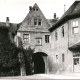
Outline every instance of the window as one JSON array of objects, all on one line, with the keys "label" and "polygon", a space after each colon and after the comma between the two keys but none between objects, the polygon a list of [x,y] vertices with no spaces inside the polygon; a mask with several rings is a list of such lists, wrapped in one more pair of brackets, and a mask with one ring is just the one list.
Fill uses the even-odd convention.
[{"label": "window", "polygon": [[42,20],[40,19],[34,19],[34,25],[41,25],[42,24]]},{"label": "window", "polygon": [[55,32],[55,40],[58,40],[57,29]]},{"label": "window", "polygon": [[78,32],[78,21],[74,21],[73,24],[72,28],[72,32],[73,34],[77,34]]},{"label": "window", "polygon": [[42,44],[42,38],[36,38],[36,44],[37,46],[41,46]]},{"label": "window", "polygon": [[80,57],[80,53],[79,52],[75,54],[74,52],[73,57]]},{"label": "window", "polygon": [[33,8],[33,11],[38,11],[38,8]]},{"label": "window", "polygon": [[24,43],[29,43],[29,34],[23,34],[23,37]]},{"label": "window", "polygon": [[56,61],[58,64],[58,55],[56,55]]},{"label": "window", "polygon": [[37,19],[34,19],[34,25],[37,25]]},{"label": "window", "polygon": [[38,9],[35,10],[38,11]]},{"label": "window", "polygon": [[62,62],[64,62],[64,54],[62,54]]},{"label": "window", "polygon": [[74,58],[74,65],[75,65],[79,64],[79,58]]},{"label": "window", "polygon": [[31,25],[32,21],[32,19],[30,17],[28,20],[28,25]]},{"label": "window", "polygon": [[58,55],[56,55],[56,61],[58,59]]},{"label": "window", "polygon": [[35,8],[33,8],[33,11],[35,11]]},{"label": "window", "polygon": [[62,37],[64,37],[64,25],[62,28]]},{"label": "window", "polygon": [[45,35],[45,43],[49,43],[49,39],[50,35]]},{"label": "window", "polygon": [[41,19],[38,19],[38,25],[41,25]]}]

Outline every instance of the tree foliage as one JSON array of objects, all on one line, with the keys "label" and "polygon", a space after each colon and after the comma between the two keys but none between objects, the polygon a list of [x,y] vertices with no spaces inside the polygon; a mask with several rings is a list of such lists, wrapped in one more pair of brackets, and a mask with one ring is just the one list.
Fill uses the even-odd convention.
[{"label": "tree foliage", "polygon": [[34,49],[32,49],[29,47],[28,49],[27,47],[25,51],[24,49],[24,56],[26,69],[26,74],[32,74],[33,65],[32,64],[32,56],[34,52]]},{"label": "tree foliage", "polygon": [[19,63],[18,62],[18,58],[17,53],[18,55],[18,49],[13,43],[7,42],[0,45],[0,63],[1,65],[2,63],[3,67],[8,67],[17,66],[15,64]]}]

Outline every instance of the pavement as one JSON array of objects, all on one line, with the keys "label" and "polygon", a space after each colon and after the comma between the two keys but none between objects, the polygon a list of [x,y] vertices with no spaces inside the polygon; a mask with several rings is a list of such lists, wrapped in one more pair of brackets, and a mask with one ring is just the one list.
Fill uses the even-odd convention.
[{"label": "pavement", "polygon": [[67,79],[80,79],[80,73],[69,73],[65,74],[37,74],[25,76],[14,76],[10,77],[12,76],[8,77],[0,77],[0,80],[27,80],[32,79],[37,80],[37,79],[41,80],[44,79],[42,80],[51,79],[49,80],[54,79],[64,79],[62,80]]}]

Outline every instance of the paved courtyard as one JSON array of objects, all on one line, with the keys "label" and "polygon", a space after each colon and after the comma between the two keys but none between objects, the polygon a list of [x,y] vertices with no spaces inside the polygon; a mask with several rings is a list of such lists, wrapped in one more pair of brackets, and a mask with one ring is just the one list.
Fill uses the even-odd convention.
[{"label": "paved courtyard", "polygon": [[27,76],[23,76],[9,77],[0,77],[0,80],[23,80],[36,79],[40,79],[38,80],[43,79],[43,80],[46,79],[80,79],[80,73],[71,73],[67,74],[60,75],[48,74],[36,74]]}]

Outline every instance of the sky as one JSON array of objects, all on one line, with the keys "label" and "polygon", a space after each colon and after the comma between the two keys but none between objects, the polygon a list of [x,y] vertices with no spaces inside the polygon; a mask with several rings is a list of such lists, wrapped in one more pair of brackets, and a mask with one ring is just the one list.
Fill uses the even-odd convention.
[{"label": "sky", "polygon": [[49,19],[53,19],[53,16],[55,12],[58,18],[59,17],[60,18],[64,13],[64,5],[67,5],[65,6],[65,10],[66,10],[72,5],[75,0],[0,0],[0,22],[5,22],[6,21],[6,17],[9,17],[10,18],[10,22],[13,23],[20,23],[22,20],[23,22],[23,20],[27,15],[29,11],[29,6],[33,6],[36,2],[43,13],[46,18]]}]

